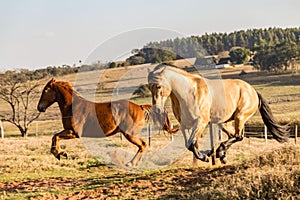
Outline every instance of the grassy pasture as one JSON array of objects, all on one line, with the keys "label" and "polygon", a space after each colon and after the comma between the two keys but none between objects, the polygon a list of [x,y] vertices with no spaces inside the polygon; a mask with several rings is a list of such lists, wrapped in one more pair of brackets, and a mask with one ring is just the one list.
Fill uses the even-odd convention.
[{"label": "grassy pasture", "polygon": [[49,154],[49,144],[50,136],[41,136],[39,137],[28,137],[27,139],[13,138],[2,140],[0,150],[3,154],[0,158],[0,199],[64,199],[70,196],[74,199],[91,198],[104,199],[108,198],[115,199],[139,199],[143,198],[158,199],[172,198],[176,199],[215,198],[213,199],[244,198],[264,199],[273,198],[298,198],[300,194],[299,188],[300,184],[299,179],[300,150],[299,145],[285,144],[279,144],[274,141],[269,141],[267,146],[262,140],[254,139],[246,139],[242,142],[233,146],[228,153],[229,165],[218,165],[213,167],[207,164],[202,164],[197,167],[192,167],[192,155],[188,152],[176,162],[166,168],[159,170],[144,171],[143,173],[125,172],[103,165],[100,160],[93,158],[85,149],[79,140],[67,141],[62,142],[62,146],[69,152],[70,158],[59,161]]},{"label": "grassy pasture", "polygon": [[[122,171],[103,165],[100,160],[92,156],[79,139],[61,142],[61,147],[68,152],[69,158],[58,161],[50,153],[51,138],[53,134],[61,130],[60,114],[57,106],[53,106],[43,114],[37,123],[33,123],[27,138],[20,138],[18,130],[9,124],[4,123],[6,139],[0,141],[0,199],[65,199],[69,197],[76,199],[92,198],[103,199],[109,198],[114,199],[164,199],[168,198],[175,199],[226,199],[230,198],[263,199],[295,199],[300,198],[300,173],[299,169],[300,161],[300,142],[295,146],[292,141],[288,144],[280,144],[270,139],[267,144],[261,139],[247,138],[231,147],[228,152],[229,164],[212,166],[206,163],[200,163],[197,167],[193,166],[192,154],[188,152],[181,156],[179,160],[163,169],[146,171],[139,173]],[[223,78],[240,78],[252,84],[269,101],[276,118],[283,122],[300,122],[300,75],[290,74],[263,74],[253,71],[251,67],[238,68],[219,70]],[[101,79],[96,88],[96,95],[93,97],[93,90],[89,90],[93,73],[98,72],[86,72],[80,75],[76,74],[68,75],[56,79],[69,81],[76,85],[79,92],[84,92],[85,97],[98,101],[109,101],[112,97],[110,91],[117,86],[116,81],[123,77],[121,84],[126,82],[126,69],[110,69],[101,74]],[[118,133],[113,139],[121,147],[127,147],[135,151],[137,150],[124,139],[120,142]],[[136,103],[151,103],[151,98],[141,99],[133,98]],[[251,119],[250,124],[262,123],[258,114]],[[133,85],[143,81],[145,77],[133,79]],[[0,111],[8,110],[7,105],[0,102]],[[238,75],[243,68],[248,74],[242,77]],[[145,73],[136,66],[135,74]],[[155,143],[155,139],[153,145],[149,150],[153,150]],[[131,85],[126,89],[130,90]],[[172,116],[174,124],[176,122]]]}]

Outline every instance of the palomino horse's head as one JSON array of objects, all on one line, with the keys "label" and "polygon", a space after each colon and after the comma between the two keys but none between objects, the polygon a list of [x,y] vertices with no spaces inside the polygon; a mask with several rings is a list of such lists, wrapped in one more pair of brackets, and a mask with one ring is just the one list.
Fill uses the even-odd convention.
[{"label": "palomino horse's head", "polygon": [[149,73],[148,78],[148,87],[152,94],[152,105],[157,107],[155,108],[162,111],[166,101],[169,96],[170,96],[171,92],[170,84],[168,80],[165,75],[165,70],[166,66],[164,65],[158,65],[153,71]]},{"label": "palomino horse's head", "polygon": [[53,104],[57,100],[56,97],[56,91],[54,89],[55,80],[53,79],[51,79],[45,86],[42,92],[37,108],[39,112],[45,112],[47,108]]},{"label": "palomino horse's head", "polygon": [[164,111],[164,107],[167,99],[170,95],[171,93],[171,89],[169,83],[169,82],[164,75],[164,71],[165,67],[161,65],[159,65],[153,70],[155,71],[150,72],[148,76],[148,87],[152,94],[152,99],[153,111],[159,119],[160,123],[164,123],[165,114]]}]

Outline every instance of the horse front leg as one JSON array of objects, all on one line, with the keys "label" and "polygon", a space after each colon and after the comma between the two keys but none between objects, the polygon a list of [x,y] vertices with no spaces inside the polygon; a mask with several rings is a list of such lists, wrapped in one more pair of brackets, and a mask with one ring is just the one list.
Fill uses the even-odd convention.
[{"label": "horse front leg", "polygon": [[193,152],[195,157],[200,160],[205,162],[209,162],[209,160],[208,156],[202,153],[199,148],[198,144],[198,140],[201,134],[205,129],[207,124],[205,123],[199,122],[199,120],[197,120],[197,121],[193,127],[192,132],[190,136],[189,140],[188,140],[186,145],[188,149],[189,150]]},{"label": "horse front leg", "polygon": [[183,135],[185,143],[186,148],[190,147],[188,145],[188,133],[190,136],[189,129],[188,130],[185,126],[181,125],[180,124],[180,129]]},{"label": "horse front leg", "polygon": [[60,150],[59,141],[62,139],[71,139],[76,138],[76,136],[72,130],[64,130],[54,135],[52,138],[51,153],[59,160],[60,160],[60,156],[63,156],[67,158],[67,153],[63,151]]}]

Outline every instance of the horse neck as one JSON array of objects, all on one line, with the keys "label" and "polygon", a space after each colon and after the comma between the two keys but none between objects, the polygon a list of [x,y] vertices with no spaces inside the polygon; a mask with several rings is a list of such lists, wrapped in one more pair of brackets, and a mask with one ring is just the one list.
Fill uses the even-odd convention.
[{"label": "horse neck", "polygon": [[190,78],[184,75],[177,72],[171,71],[170,72],[167,76],[166,76],[169,81],[170,79],[169,83],[172,93],[174,94],[179,102],[185,99],[190,98],[189,96],[191,95],[189,91],[191,89],[186,87],[193,87],[193,80]]},{"label": "horse neck", "polygon": [[170,95],[171,100],[173,113],[176,119],[180,122],[181,120],[181,111],[180,104],[176,96],[172,91]]},{"label": "horse neck", "polygon": [[74,106],[73,103],[77,100],[75,99],[79,99],[77,94],[68,90],[61,86],[57,86],[57,102],[59,106],[61,112],[63,116],[72,116],[72,107]]}]

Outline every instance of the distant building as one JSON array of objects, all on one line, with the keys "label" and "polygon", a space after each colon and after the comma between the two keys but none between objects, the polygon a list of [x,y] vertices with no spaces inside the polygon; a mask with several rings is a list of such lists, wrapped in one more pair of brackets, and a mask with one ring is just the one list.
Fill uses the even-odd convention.
[{"label": "distant building", "polygon": [[225,58],[221,58],[215,67],[216,69],[231,68],[232,66],[231,62],[229,57]]}]

